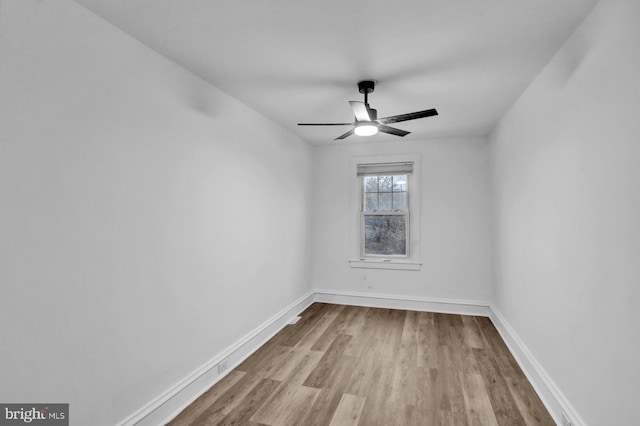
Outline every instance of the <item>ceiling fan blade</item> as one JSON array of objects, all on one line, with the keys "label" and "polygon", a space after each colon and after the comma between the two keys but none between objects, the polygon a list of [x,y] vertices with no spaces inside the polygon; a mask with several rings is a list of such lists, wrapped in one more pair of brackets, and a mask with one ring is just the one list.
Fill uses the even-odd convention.
[{"label": "ceiling fan blade", "polygon": [[354,134],[354,132],[355,128],[352,128],[347,132],[341,135],[334,139],[335,140],[339,140],[344,139]]},{"label": "ceiling fan blade", "polygon": [[298,123],[299,126],[337,126],[348,125],[352,125],[355,123]]},{"label": "ceiling fan blade", "polygon": [[349,103],[358,122],[359,121],[371,121],[366,105],[362,102],[354,101],[349,101]]},{"label": "ceiling fan blade", "polygon": [[377,120],[379,123],[384,124],[394,123],[433,116],[438,115],[437,109],[430,109],[428,110],[421,111],[410,113],[404,114],[381,118]]},{"label": "ceiling fan blade", "polygon": [[378,131],[398,136],[403,137],[411,133],[411,132],[406,131],[392,127],[384,125],[385,124],[379,124],[378,127]]}]

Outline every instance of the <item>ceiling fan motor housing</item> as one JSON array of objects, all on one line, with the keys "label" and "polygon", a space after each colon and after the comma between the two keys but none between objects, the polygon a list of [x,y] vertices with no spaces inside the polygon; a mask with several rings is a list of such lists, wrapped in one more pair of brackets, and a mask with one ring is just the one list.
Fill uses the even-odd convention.
[{"label": "ceiling fan motor housing", "polygon": [[359,93],[368,94],[373,92],[375,87],[375,81],[366,80],[364,81],[360,81],[358,84]]}]

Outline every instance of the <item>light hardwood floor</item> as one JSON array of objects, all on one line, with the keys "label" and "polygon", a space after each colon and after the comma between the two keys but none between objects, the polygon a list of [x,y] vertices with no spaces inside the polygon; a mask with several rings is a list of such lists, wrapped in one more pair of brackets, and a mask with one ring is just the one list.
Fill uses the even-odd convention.
[{"label": "light hardwood floor", "polygon": [[301,314],[302,318],[294,325],[288,325],[252,355],[177,416],[169,425],[294,425],[298,426],[329,425],[403,425],[555,425],[552,419],[488,318],[434,313],[314,303]]}]

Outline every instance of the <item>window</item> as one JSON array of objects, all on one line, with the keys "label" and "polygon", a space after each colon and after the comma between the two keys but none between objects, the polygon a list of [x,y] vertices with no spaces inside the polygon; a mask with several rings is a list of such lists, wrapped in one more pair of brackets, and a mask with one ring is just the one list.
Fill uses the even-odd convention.
[{"label": "window", "polygon": [[417,253],[419,240],[414,234],[419,227],[414,217],[416,213],[414,192],[415,188],[415,161],[404,161],[382,162],[380,157],[378,162],[359,162],[355,163],[356,187],[355,191],[357,216],[357,247],[352,248],[351,267],[359,267],[393,269],[419,269]]},{"label": "window", "polygon": [[387,256],[406,257],[408,253],[407,238],[409,212],[408,208],[409,196],[408,189],[412,163],[399,164],[380,164],[358,165],[358,174],[362,185],[361,228],[361,256]]}]

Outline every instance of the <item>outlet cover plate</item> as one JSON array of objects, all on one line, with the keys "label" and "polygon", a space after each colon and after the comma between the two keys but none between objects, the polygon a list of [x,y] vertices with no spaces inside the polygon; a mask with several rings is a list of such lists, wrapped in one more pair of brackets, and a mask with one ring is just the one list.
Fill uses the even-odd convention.
[{"label": "outlet cover plate", "polygon": [[228,368],[228,359],[225,359],[219,363],[218,366],[218,373],[220,374],[227,370]]}]

